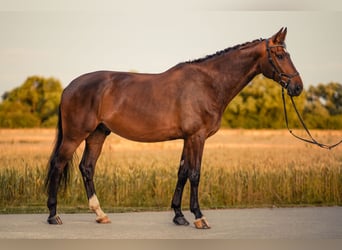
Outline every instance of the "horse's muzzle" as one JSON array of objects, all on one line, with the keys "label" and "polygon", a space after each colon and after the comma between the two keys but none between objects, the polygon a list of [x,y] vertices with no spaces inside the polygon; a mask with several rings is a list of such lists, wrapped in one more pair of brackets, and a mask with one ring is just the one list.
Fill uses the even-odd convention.
[{"label": "horse's muzzle", "polygon": [[301,84],[290,84],[287,88],[287,92],[289,96],[298,96],[302,93],[303,87],[303,85]]},{"label": "horse's muzzle", "polygon": [[301,78],[299,74],[298,74],[292,78],[291,76],[286,87],[288,95],[291,96],[298,96],[302,93],[303,89],[303,83]]}]

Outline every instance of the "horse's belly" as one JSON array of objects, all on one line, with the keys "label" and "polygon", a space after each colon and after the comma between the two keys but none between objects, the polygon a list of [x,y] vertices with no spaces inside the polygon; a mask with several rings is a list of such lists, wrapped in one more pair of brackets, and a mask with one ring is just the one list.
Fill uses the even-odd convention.
[{"label": "horse's belly", "polygon": [[160,122],[153,123],[153,121],[148,121],[148,122],[141,120],[128,121],[127,119],[121,118],[123,119],[118,118],[111,121],[103,122],[112,132],[127,139],[135,141],[144,142],[157,142],[183,138],[182,137],[182,133],[180,129],[176,126],[170,123]]}]

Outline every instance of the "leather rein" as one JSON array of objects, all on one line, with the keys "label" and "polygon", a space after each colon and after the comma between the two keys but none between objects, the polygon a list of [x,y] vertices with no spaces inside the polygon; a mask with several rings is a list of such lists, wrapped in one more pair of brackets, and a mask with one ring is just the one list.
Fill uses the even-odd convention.
[{"label": "leather rein", "polygon": [[330,145],[325,144],[317,142],[313,137],[305,124],[303,119],[299,113],[292,96],[290,96],[291,101],[298,118],[302,126],[305,130],[307,134],[309,137],[309,139],[304,138],[296,135],[293,132],[289,127],[288,120],[286,105],[284,90],[288,87],[291,82],[292,78],[299,75],[297,71],[293,74],[289,74],[283,73],[281,69],[276,65],[272,57],[271,53],[271,49],[277,47],[283,47],[285,50],[285,45],[277,45],[271,46],[269,45],[269,41],[267,38],[266,43],[266,47],[268,55],[268,59],[273,68],[273,77],[271,78],[275,79],[276,73],[278,77],[278,82],[282,87],[282,99],[284,111],[286,126],[291,135],[298,139],[308,143],[313,144],[325,149],[329,149],[329,150],[337,146],[342,143],[342,140],[334,144]]}]

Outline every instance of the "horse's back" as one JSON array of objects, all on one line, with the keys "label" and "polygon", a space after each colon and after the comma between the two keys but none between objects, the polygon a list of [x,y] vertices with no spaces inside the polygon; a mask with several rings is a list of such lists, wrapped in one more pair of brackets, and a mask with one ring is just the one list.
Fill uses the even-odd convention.
[{"label": "horse's back", "polygon": [[93,92],[103,88],[106,81],[110,78],[113,73],[114,72],[108,71],[95,71],[97,72],[92,72],[84,74],[78,77],[71,81],[69,85],[64,89],[63,93],[63,97],[75,95],[79,94],[83,94],[85,92]]}]

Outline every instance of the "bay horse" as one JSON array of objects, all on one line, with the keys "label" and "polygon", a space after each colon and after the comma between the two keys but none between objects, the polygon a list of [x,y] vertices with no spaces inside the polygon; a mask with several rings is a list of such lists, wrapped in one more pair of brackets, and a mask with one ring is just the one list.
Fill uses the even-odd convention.
[{"label": "bay horse", "polygon": [[162,73],[151,74],[105,71],[98,71],[82,75],[72,81],[63,91],[59,108],[56,142],[49,161],[46,183],[48,195],[47,206],[49,210],[48,224],[63,224],[57,213],[57,195],[59,186],[66,177],[70,163],[78,146],[85,140],[85,148],[79,167],[82,175],[90,209],[95,213],[97,223],[109,223],[110,219],[102,210],[96,194],[93,179],[96,164],[106,137],[112,132],[122,137],[139,142],[158,142],[183,138],[184,142],[178,173],[178,178],[171,205],[175,213],[173,222],[178,225],[190,225],[181,210],[182,197],[184,186],[189,178],[190,184],[190,209],[195,217],[195,227],[201,229],[211,228],[200,210],[198,195],[202,155],[206,139],[218,131],[224,111],[228,104],[256,75],[261,74],[277,82],[286,89],[289,96],[299,96],[303,88],[302,81],[286,50],[285,41],[287,29],[282,28],[274,35],[267,39],[260,39],[234,46],[199,59],[178,64]]}]

